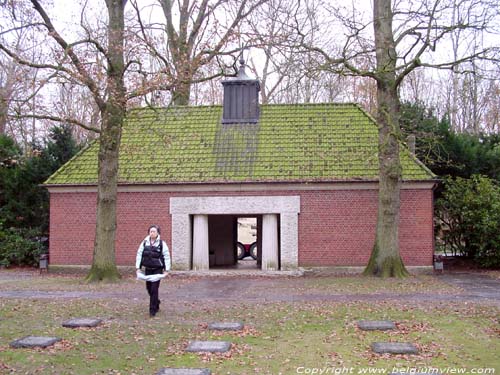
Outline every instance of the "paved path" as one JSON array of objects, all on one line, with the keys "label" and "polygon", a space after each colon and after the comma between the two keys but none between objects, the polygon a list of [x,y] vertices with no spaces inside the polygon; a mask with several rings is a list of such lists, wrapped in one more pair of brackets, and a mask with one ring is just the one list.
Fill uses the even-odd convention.
[{"label": "paved path", "polygon": [[465,290],[464,294],[474,298],[482,299],[489,299],[500,300],[500,279],[496,278],[496,279],[480,273],[451,273],[438,276],[446,283],[457,286]]},{"label": "paved path", "polygon": [[478,301],[494,304],[500,306],[500,279],[496,279],[484,274],[477,274],[463,273],[461,274],[446,274],[437,276],[442,282],[461,288],[463,292],[440,294],[432,293],[397,293],[393,292],[383,293],[357,293],[353,294],[345,293],[324,293],[313,290],[298,290],[293,287],[285,287],[286,279],[264,279],[260,278],[246,279],[236,278],[200,279],[175,291],[174,298],[190,300],[238,301],[259,302],[274,302],[313,301],[378,301],[389,300],[422,302],[427,301],[448,301],[452,302],[461,301]]},{"label": "paved path", "polygon": [[[161,287],[161,298],[165,298],[171,301],[186,302],[215,302],[254,303],[277,302],[314,301],[337,301],[341,302],[366,301],[449,302],[471,301],[500,306],[500,279],[491,277],[483,273],[447,273],[435,276],[444,283],[461,288],[453,293],[436,293],[432,292],[418,293],[379,292],[375,293],[337,293],[308,288],[304,284],[305,278],[299,277],[249,277],[225,276],[211,277],[173,278],[166,281],[170,287]],[[19,274],[9,272],[7,275],[0,273],[0,280],[4,286],[0,292],[0,298],[45,298],[49,299],[68,298],[79,298],[98,299],[102,298],[133,299],[141,298],[144,293],[144,287],[142,283],[129,283],[127,288],[122,288],[118,291],[110,289],[103,291],[41,291],[35,290],[36,281],[30,290],[15,290],[15,280],[36,280],[37,273]],[[12,281],[13,288],[9,291],[5,285]]]}]

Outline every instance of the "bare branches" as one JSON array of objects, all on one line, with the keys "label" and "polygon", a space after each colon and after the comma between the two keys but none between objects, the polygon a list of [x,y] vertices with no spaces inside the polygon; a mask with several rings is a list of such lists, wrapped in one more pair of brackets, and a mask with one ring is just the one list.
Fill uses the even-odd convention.
[{"label": "bare branches", "polygon": [[[391,71],[395,73],[393,84],[395,88],[399,87],[407,76],[417,68],[449,69],[458,72],[468,71],[467,66],[476,61],[491,64],[500,61],[500,52],[491,41],[497,38],[500,21],[500,12],[494,1],[484,0],[424,0],[416,2],[395,2],[392,14],[395,52],[393,52],[396,63],[392,66],[374,66],[375,57],[374,38],[368,27],[374,24],[372,18],[347,7],[323,5],[319,11],[317,5],[322,5],[321,0],[303,3],[302,8],[297,10],[291,19],[298,39],[287,41],[286,48],[298,48],[303,56],[315,55],[314,64],[308,68],[333,74],[351,76],[368,77],[378,81],[385,74]],[[308,27],[308,19],[312,15],[322,30],[335,30],[342,38],[327,40],[324,34],[318,34],[319,38],[310,38],[313,34],[312,27]],[[450,42],[458,40],[457,34],[463,39],[455,48],[457,53],[449,57]]]},{"label": "bare branches", "polygon": [[19,114],[14,117],[21,119],[29,118],[30,119],[47,120],[60,123],[67,124],[71,124],[76,125],[82,128],[96,133],[101,133],[100,129],[93,127],[87,125],[71,117],[61,117],[52,115],[34,114]]},{"label": "bare branches", "polygon": [[[124,79],[124,72],[114,66],[110,58],[119,43],[111,42],[112,48],[104,47],[103,43],[105,39],[104,26],[89,26],[84,15],[88,4],[85,4],[80,14],[80,23],[69,24],[70,31],[65,37],[60,33],[40,0],[29,0],[34,8],[22,8],[16,12],[16,20],[4,15],[9,25],[0,36],[0,51],[2,56],[13,61],[19,66],[23,66],[36,72],[37,77],[23,87],[23,92],[18,94],[12,100],[8,110],[8,117],[13,124],[23,124],[30,118],[34,129],[41,120],[70,123],[92,132],[100,131],[95,122],[103,119],[103,115],[95,115],[96,107],[101,114],[110,108],[107,102],[111,98],[115,98],[117,94],[116,86],[105,79],[108,72],[118,72],[119,81]],[[57,95],[64,90],[65,84],[76,88],[71,97],[72,103],[66,103],[62,97],[58,100]],[[71,111],[83,102],[95,107],[89,111],[81,110]],[[95,12],[97,8],[88,8],[89,12]],[[89,92],[93,99],[88,101]],[[125,108],[124,101],[121,105]],[[123,51],[117,52],[123,55]],[[40,22],[36,21],[39,16]]]},{"label": "bare branches", "polygon": [[37,63],[23,59],[18,53],[12,51],[4,45],[5,44],[0,43],[0,50],[4,51],[7,55],[13,59],[19,64],[30,67],[38,69],[48,69],[56,71],[61,71],[70,74],[71,72],[70,70],[61,65],[57,65],[44,63]]},{"label": "bare branches", "polygon": [[[334,97],[333,82],[341,82],[351,94],[342,96],[348,100],[360,99],[356,91],[364,87],[370,92],[374,88],[363,80],[375,79],[389,70],[394,70],[396,74],[393,84],[398,88],[408,75],[418,69],[433,68],[458,72],[468,72],[473,61],[480,61],[474,70],[477,75],[496,63],[500,53],[483,33],[499,23],[492,22],[494,0],[423,0],[416,2],[396,1],[393,8],[394,25],[393,29],[396,60],[395,67],[376,67],[372,15],[362,8],[328,0],[309,0],[305,1],[277,0],[159,0],[142,8],[139,1],[131,0],[132,12],[128,13],[123,77],[128,90],[126,98],[136,104],[139,98],[152,95],[168,100],[173,94],[177,104],[188,104],[192,84],[197,86],[196,90],[212,90],[204,82],[227,74],[242,48],[250,47],[261,52],[251,58],[255,61],[261,56],[266,56],[262,62],[254,64],[255,73],[269,85],[262,93],[269,100],[291,100],[290,87],[297,93],[315,92],[312,100]],[[114,69],[109,59],[110,52],[104,42],[106,35],[105,29],[91,19],[94,3],[87,1],[74,25],[76,33],[63,36],[47,15],[40,0],[30,0],[36,7],[22,23],[14,23],[0,32],[0,52],[24,66],[44,70],[46,75],[56,72],[60,81],[85,84],[94,98],[97,93],[100,110],[110,94],[105,79],[108,69]],[[26,27],[48,37],[53,43],[45,42],[43,52],[52,54],[53,58],[33,58],[22,49],[16,49],[6,36],[17,32]],[[457,50],[453,57],[447,59],[449,50]],[[37,22],[36,12],[40,13],[41,22]]]},{"label": "bare branches", "polygon": [[38,0],[31,0],[34,7],[42,18],[45,26],[49,32],[50,35],[70,58],[74,66],[80,75],[82,80],[92,93],[98,106],[103,110],[105,106],[105,103],[102,98],[97,84],[93,80],[76,54],[73,49],[56,30],[53,25],[51,20]]},{"label": "bare branches", "polygon": [[[158,49],[151,37],[147,34],[147,28],[152,29],[152,25],[146,26],[144,24],[141,13],[141,10],[138,6],[137,1],[133,0],[135,1],[131,1],[131,4],[134,9],[137,19],[139,27],[140,34],[142,38],[141,40],[152,55],[152,57],[160,60],[164,69],[163,69],[162,73],[166,74],[168,81],[172,81],[172,73],[170,67],[171,63],[169,59],[162,53]],[[129,62],[128,66],[129,65],[136,62]],[[138,65],[142,65],[139,61]]]},{"label": "bare branches", "polygon": [[[176,2],[169,0],[159,0],[166,20],[165,30],[168,52],[171,58],[170,64],[165,64],[167,58],[161,59],[164,64],[169,67],[174,83],[173,97],[176,104],[185,105],[189,103],[190,90],[190,82],[203,81],[207,78],[219,76],[223,73],[221,68],[216,72],[209,72],[205,74],[204,69],[210,66],[222,56],[232,54],[241,50],[241,40],[243,36],[240,27],[245,19],[268,0],[180,0]],[[179,13],[178,24],[175,24],[173,12]],[[228,22],[219,22],[225,18]],[[206,78],[200,78],[201,74]]]},{"label": "bare branches", "polygon": [[43,23],[38,23],[40,22],[36,23],[32,23],[15,27],[10,28],[3,30],[0,32],[0,36],[7,34],[18,32],[26,29],[27,28],[35,27],[40,26],[45,26],[45,24]]}]

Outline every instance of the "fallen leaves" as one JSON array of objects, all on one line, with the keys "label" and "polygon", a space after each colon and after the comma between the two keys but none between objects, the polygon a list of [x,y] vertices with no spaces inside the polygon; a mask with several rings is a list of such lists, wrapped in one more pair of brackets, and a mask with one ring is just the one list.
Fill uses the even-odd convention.
[{"label": "fallen leaves", "polygon": [[250,346],[245,344],[237,344],[233,343],[229,351],[223,353],[219,353],[203,352],[196,353],[202,362],[215,362],[219,363],[222,361],[235,359],[235,357],[244,355],[250,350]]},{"label": "fallen leaves", "polygon": [[202,329],[203,333],[216,337],[230,336],[235,337],[241,337],[252,336],[256,337],[261,336],[260,332],[254,328],[246,325],[240,330],[208,330],[208,323],[200,323],[198,328]]},{"label": "fallen leaves", "polygon": [[0,370],[9,370],[11,372],[15,372],[15,371],[14,367],[12,367],[8,365],[2,361],[0,361]]},{"label": "fallen leaves", "polygon": [[[306,287],[303,279],[275,280],[273,290],[268,291],[264,288],[250,289],[239,301],[202,298],[179,294],[200,280],[188,278],[180,279],[174,278],[162,286],[162,308],[160,316],[154,319],[147,318],[147,295],[143,287],[135,287],[126,283],[120,285],[120,291],[111,291],[107,286],[96,294],[112,296],[106,300],[97,298],[3,299],[0,304],[1,324],[0,335],[6,339],[1,349],[0,373],[78,373],[76,366],[87,365],[89,373],[112,374],[138,374],[153,373],[166,364],[197,367],[209,367],[214,374],[262,374],[295,373],[296,368],[301,365],[326,363],[337,368],[344,366],[382,366],[390,362],[405,365],[430,364],[485,363],[492,360],[491,352],[497,350],[500,332],[497,306],[485,303],[462,303],[465,301],[434,301],[405,300],[405,291],[401,291],[402,299],[379,301],[356,279],[343,279],[330,284],[323,284],[318,289]],[[66,340],[50,348],[37,350],[27,349],[15,351],[4,344],[29,333],[61,337]],[[370,344],[375,341],[412,342],[420,349],[419,355],[379,355],[371,351]],[[228,353],[185,353],[188,341],[202,338],[230,341],[234,344]],[[63,329],[59,324],[66,319],[74,316],[92,316],[105,317],[105,323],[95,328]],[[396,324],[396,331],[361,332],[357,327],[357,320],[393,320]],[[236,321],[250,322],[240,331],[209,331],[206,321]],[[352,294],[367,294],[359,299],[321,300],[322,295],[331,296],[354,284],[360,287]],[[435,281],[412,279],[408,290],[423,290]],[[91,290],[84,285],[70,284],[61,286],[62,290]],[[396,283],[390,286],[388,293],[405,285]],[[331,283],[334,278],[324,278],[316,282]],[[283,296],[297,296],[298,298],[284,301]],[[64,366],[64,358],[71,358]],[[336,285],[340,286],[340,291],[334,290]]]},{"label": "fallen leaves", "polygon": [[435,329],[429,323],[423,322],[415,322],[403,321],[401,322],[396,322],[395,324],[397,329],[392,331],[386,331],[391,335],[408,335],[415,332],[426,333],[435,332]]}]

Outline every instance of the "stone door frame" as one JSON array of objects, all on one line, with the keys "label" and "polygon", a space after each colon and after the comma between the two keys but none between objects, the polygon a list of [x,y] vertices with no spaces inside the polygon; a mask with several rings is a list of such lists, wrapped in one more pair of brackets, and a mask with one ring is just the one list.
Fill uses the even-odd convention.
[{"label": "stone door frame", "polygon": [[[267,219],[263,221],[262,248],[262,270],[277,270],[277,261],[280,256],[280,270],[288,271],[298,269],[298,215],[300,211],[300,196],[233,196],[199,197],[188,196],[190,197],[170,197],[170,213],[172,217],[172,267],[176,270],[209,270],[208,247],[208,215],[261,215]],[[278,229],[280,234],[278,243]],[[280,255],[276,252],[280,249]]]}]

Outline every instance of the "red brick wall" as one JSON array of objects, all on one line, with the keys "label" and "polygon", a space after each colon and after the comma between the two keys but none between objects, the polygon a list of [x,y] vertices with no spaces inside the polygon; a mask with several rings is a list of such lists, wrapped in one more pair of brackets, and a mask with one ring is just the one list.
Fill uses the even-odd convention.
[{"label": "red brick wall", "polygon": [[[361,266],[366,264],[374,242],[377,204],[377,192],[373,190],[342,190],[340,191],[287,191],[231,193],[226,192],[194,193],[120,193],[118,197],[118,214],[116,252],[117,265],[134,265],[137,248],[147,233],[147,229],[150,224],[159,224],[162,230],[162,236],[171,248],[171,219],[169,213],[169,199],[174,196],[261,195],[301,195],[301,212],[299,216],[299,266],[337,266],[342,265]],[[89,265],[92,261],[93,244],[94,240],[96,193],[52,193],[50,204],[50,264]],[[432,190],[402,190],[400,237],[401,252],[406,265],[432,265],[433,246],[432,207]]]},{"label": "red brick wall", "polygon": [[[377,191],[371,190],[346,190],[344,191],[325,191],[301,192],[301,213],[299,217],[299,264],[303,266],[362,266],[367,264],[374,243],[377,211]],[[433,199],[431,190],[402,190],[401,197],[400,232],[400,249],[405,265],[411,266],[422,265],[432,265],[432,257],[434,248],[433,237]]]},{"label": "red brick wall", "polygon": [[50,264],[68,264],[72,265],[91,264],[95,229],[96,201],[96,194],[90,193],[66,193],[62,194],[50,194],[50,233],[49,237],[50,251]]}]

